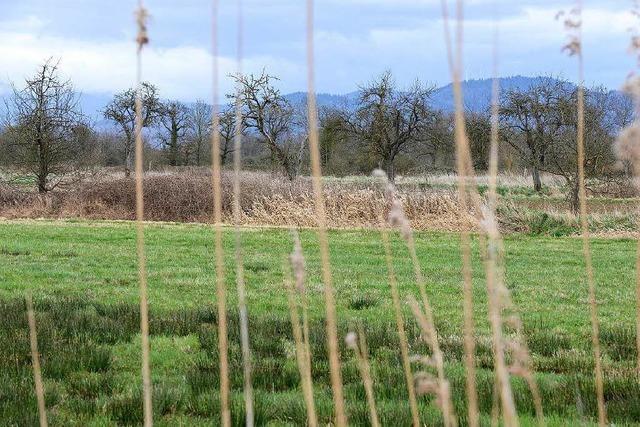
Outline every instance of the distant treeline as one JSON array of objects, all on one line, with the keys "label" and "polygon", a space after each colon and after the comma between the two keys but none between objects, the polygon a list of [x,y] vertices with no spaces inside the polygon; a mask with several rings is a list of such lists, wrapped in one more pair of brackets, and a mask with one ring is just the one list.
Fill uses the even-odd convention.
[{"label": "distant treeline", "polygon": [[[79,95],[70,81],[61,80],[56,62],[48,61],[21,85],[14,85],[12,94],[7,100],[0,138],[0,162],[4,168],[34,175],[40,192],[50,191],[89,169],[104,166],[122,166],[128,176],[132,170],[135,135],[135,103],[137,92],[142,100],[142,119],[147,165],[200,166],[210,164],[213,107],[201,100],[191,104],[162,99],[157,87],[149,83],[116,94],[100,113],[113,125],[110,130],[98,130],[81,111]],[[388,72],[360,86],[356,103],[342,107],[322,107],[319,112],[320,147],[323,172],[329,175],[369,174],[373,168],[383,168],[393,180],[396,175],[453,170],[455,154],[452,113],[433,109],[430,99],[435,89],[417,80],[409,87],[399,87]],[[534,189],[541,190],[540,172],[562,175],[570,188],[577,189],[576,137],[577,127],[577,87],[563,79],[539,78],[528,89],[511,89],[501,93],[499,113],[500,165],[503,170],[531,172]],[[277,170],[291,179],[308,171],[308,143],[306,105],[291,103],[277,88],[278,78],[264,72],[258,75],[232,76],[237,91],[226,96],[228,104],[217,111],[217,130],[220,136],[222,161],[225,165],[232,158],[234,137],[242,137],[243,168],[250,170]],[[589,179],[620,179],[628,175],[625,167],[616,162],[613,146],[617,133],[634,120],[634,107],[627,97],[598,86],[586,90],[585,171]],[[485,112],[467,112],[466,123],[475,168],[479,171],[487,170],[492,117],[488,108]]]}]

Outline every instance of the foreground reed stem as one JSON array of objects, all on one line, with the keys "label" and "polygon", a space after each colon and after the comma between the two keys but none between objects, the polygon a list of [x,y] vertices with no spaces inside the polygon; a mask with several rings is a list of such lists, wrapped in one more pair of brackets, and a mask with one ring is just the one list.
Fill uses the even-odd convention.
[{"label": "foreground reed stem", "polygon": [[141,0],[139,0],[136,17],[138,30],[137,37],[137,52],[135,112],[135,179],[136,201],[136,242],[140,291],[140,314],[142,358],[143,402],[144,427],[150,427],[153,423],[152,389],[150,359],[150,355],[147,284],[147,276],[143,220],[144,222],[143,169],[143,147],[142,130],[143,126],[141,88],[142,63],[141,59],[143,46],[149,42],[147,31],[146,22],[148,14]]},{"label": "foreground reed stem", "polygon": [[380,224],[380,233],[384,248],[388,279],[390,286],[395,319],[399,342],[405,380],[407,387],[409,403],[412,419],[413,427],[420,427],[420,421],[414,383],[409,356],[408,344],[403,316],[401,308],[399,290],[393,262],[390,242],[389,238],[388,227],[383,215],[381,215]]},{"label": "foreground reed stem", "polygon": [[328,241],[326,227],[327,219],[323,191],[320,161],[319,140],[317,118],[317,109],[314,85],[314,55],[313,44],[314,28],[313,24],[314,18],[313,10],[314,4],[313,0],[307,0],[306,6],[307,12],[307,79],[308,83],[307,104],[308,132],[309,146],[314,197],[315,213],[318,224],[318,234],[325,301],[327,342],[328,347],[330,371],[335,413],[335,422],[338,427],[346,426],[347,420],[344,405],[344,401],[338,342],[337,319],[334,290],[330,265]]},{"label": "foreground reed stem", "polygon": [[370,413],[370,419],[372,427],[379,427],[380,424],[375,403],[375,400],[373,388],[373,381],[371,375],[368,357],[368,350],[363,327],[360,325],[358,330],[358,334],[351,332],[346,336],[345,341],[348,347],[352,349],[357,362],[359,371],[365,390],[368,405]]},{"label": "foreground reed stem", "polygon": [[[313,393],[313,386],[311,366],[311,355],[309,339],[308,310],[308,305],[306,293],[304,276],[305,272],[304,259],[300,242],[297,232],[292,231],[294,239],[294,250],[290,258],[291,267],[292,267],[295,279],[295,287],[290,280],[291,272],[286,262],[284,264],[284,280],[287,291],[287,295],[291,321],[296,348],[296,357],[301,380],[307,413],[307,421],[310,427],[314,427],[318,425]],[[299,312],[302,311],[302,324],[301,326]]]},{"label": "foreground reed stem", "polygon": [[46,407],[44,393],[44,388],[41,371],[40,360],[40,355],[38,349],[37,336],[36,321],[31,294],[27,294],[25,298],[30,337],[30,346],[33,372],[38,409],[40,427],[47,427],[48,423],[47,418]]},{"label": "foreground reed stem", "polygon": [[222,213],[220,143],[218,107],[218,0],[213,0],[212,15],[212,29],[213,77],[212,136],[211,140],[212,146],[211,154],[212,172],[212,183],[214,206],[215,252],[216,290],[218,325],[218,338],[220,383],[221,423],[224,427],[231,426],[229,369],[228,354],[228,336],[226,298],[226,284],[224,278],[224,257],[222,239]]},{"label": "foreground reed stem", "polygon": [[[236,284],[238,295],[238,301],[243,368],[246,427],[254,426],[254,402],[252,380],[252,365],[249,335],[249,325],[243,259],[241,231],[241,217],[240,202],[241,192],[240,183],[241,161],[242,129],[243,118],[242,113],[242,104],[240,94],[240,87],[237,87],[235,110],[235,124],[233,161],[234,165],[233,194],[233,210],[235,245],[236,279]],[[237,36],[237,50],[238,76],[242,78],[242,39],[243,33],[242,10],[242,0],[237,0],[238,9],[237,14],[238,23]]]}]

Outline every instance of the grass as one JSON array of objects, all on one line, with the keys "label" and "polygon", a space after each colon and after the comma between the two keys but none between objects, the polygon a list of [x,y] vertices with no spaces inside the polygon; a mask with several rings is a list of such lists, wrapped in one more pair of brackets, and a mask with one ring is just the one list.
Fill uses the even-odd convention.
[{"label": "grass", "polygon": [[[134,226],[130,223],[98,222],[0,221],[0,323],[0,417],[4,424],[30,425],[38,421],[29,354],[28,330],[23,297],[26,290],[33,290],[48,411],[52,425],[88,425],[139,424],[142,416],[138,293]],[[155,418],[159,425],[209,425],[218,420],[219,404],[214,271],[212,265],[212,228],[198,225],[153,224],[147,227],[151,342]],[[577,238],[516,235],[506,237],[507,281],[524,323],[549,425],[561,425],[595,417],[596,411],[586,287],[582,279],[581,241]],[[296,360],[286,296],[282,283],[282,258],[291,251],[292,243],[287,229],[244,229],[243,234],[251,339],[254,353],[257,425],[301,425],[306,417]],[[382,425],[411,423],[381,242],[377,231],[330,231],[331,257],[337,295],[340,338],[362,320],[366,331],[377,405]],[[634,241],[623,239],[593,239],[593,251],[601,321],[605,388],[610,420],[622,425],[640,422],[640,384],[635,373]],[[462,330],[462,287],[458,235],[446,233],[417,233],[416,243],[441,340],[454,405],[459,418],[466,415]],[[303,230],[301,237],[307,259],[315,397],[320,424],[330,420],[332,407],[316,232]],[[482,422],[489,422],[493,378],[485,293],[477,251],[474,245],[474,295],[476,303],[478,390]],[[240,425],[243,417],[242,366],[235,292],[229,292],[229,319],[232,398],[231,407],[234,424]],[[368,424],[369,414],[357,365],[342,347],[347,416],[353,424]],[[392,245],[402,300],[417,293],[404,243],[395,235]],[[513,380],[516,403],[525,425],[535,423],[533,403],[523,381]],[[440,413],[429,397],[419,400],[422,419],[431,425],[440,423]],[[406,324],[411,355],[427,351],[419,343],[417,326],[412,320]],[[228,249],[225,261],[229,288],[235,286],[233,253]],[[231,229],[224,231],[224,247],[232,248],[233,236]]]}]

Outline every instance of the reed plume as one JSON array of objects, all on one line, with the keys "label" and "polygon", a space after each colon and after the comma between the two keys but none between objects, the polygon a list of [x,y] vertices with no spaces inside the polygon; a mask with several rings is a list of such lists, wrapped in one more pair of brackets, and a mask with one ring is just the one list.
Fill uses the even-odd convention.
[{"label": "reed plume", "polygon": [[[444,359],[439,344],[433,316],[433,311],[426,290],[426,282],[424,278],[417,254],[414,236],[409,222],[406,216],[401,202],[395,197],[390,197],[390,208],[388,216],[388,220],[390,225],[397,228],[408,249],[420,295],[422,300],[422,305],[424,312],[423,316],[425,320],[424,324],[428,329],[428,334],[425,335],[425,341],[431,350],[434,363],[437,373],[437,378],[439,386],[443,388],[449,388],[444,372]],[[454,425],[455,421],[447,413],[443,412],[448,425]],[[386,177],[385,172],[376,170],[373,175],[380,177]],[[394,194],[393,186],[389,183],[387,186],[389,194]],[[452,404],[449,402],[443,402],[443,408],[448,408]],[[449,393],[442,393],[442,397],[448,397]]]},{"label": "reed plume", "polygon": [[[632,123],[627,127],[622,130],[615,144],[617,157],[622,161],[628,162],[631,166],[635,180],[635,186],[639,189],[638,182],[640,175],[640,79],[636,72],[632,72],[627,78],[623,87],[623,91],[630,95],[634,105],[635,117]],[[640,374],[640,232],[637,236],[636,258],[635,269],[636,319],[636,369]],[[631,35],[629,48],[629,52],[635,56],[636,60],[636,68],[640,66],[640,21],[640,1],[634,0],[631,12],[636,20],[636,26],[630,29]]]},{"label": "reed plume", "polygon": [[577,58],[578,68],[577,119],[577,158],[579,205],[579,211],[586,275],[588,287],[592,344],[595,362],[594,373],[595,377],[598,412],[598,424],[603,427],[606,423],[606,411],[604,399],[604,388],[599,333],[599,324],[596,293],[591,250],[587,212],[584,164],[584,132],[585,124],[584,109],[584,62],[582,40],[582,0],[577,0],[575,7],[567,13],[562,12],[558,14],[558,18],[562,18],[568,39],[562,50]]},{"label": "reed plume", "polygon": [[[451,399],[450,385],[444,376],[442,354],[438,347],[435,351],[433,347],[433,341],[437,342],[437,334],[433,322],[429,319],[426,310],[424,313],[416,300],[410,296],[409,304],[413,312],[421,331],[421,338],[430,348],[432,352],[431,356],[414,356],[414,359],[422,363],[425,369],[415,374],[415,381],[416,393],[419,395],[434,394],[436,397],[436,404],[441,410],[443,417],[445,427],[455,427],[457,424]],[[436,370],[436,376],[432,375],[428,370],[432,368]]]},{"label": "reed plume", "polygon": [[330,371],[335,413],[335,422],[338,427],[346,426],[347,422],[345,411],[338,340],[336,305],[330,265],[328,239],[326,228],[327,221],[321,174],[317,110],[314,85],[314,51],[313,47],[314,25],[314,4],[313,0],[307,0],[306,4],[307,20],[306,24],[307,30],[306,36],[307,48],[307,80],[308,84],[307,103],[308,135],[315,210],[320,251],[322,276],[324,287],[326,318],[326,326]]},{"label": "reed plume", "polygon": [[358,333],[352,332],[348,333],[345,339],[346,346],[353,351],[357,363],[360,375],[364,385],[368,405],[370,413],[370,419],[372,427],[379,427],[380,424],[376,408],[373,386],[373,381],[371,375],[368,357],[368,350],[363,327],[360,324]]},{"label": "reed plume", "polygon": [[213,0],[212,6],[212,55],[213,59],[212,70],[212,100],[212,121],[211,144],[212,184],[214,204],[213,218],[215,234],[215,261],[217,312],[218,318],[218,336],[220,383],[221,423],[224,427],[231,426],[229,369],[228,354],[228,334],[226,306],[226,286],[224,278],[224,257],[222,239],[222,214],[220,143],[218,106],[218,0]]},{"label": "reed plume", "polygon": [[[233,188],[233,211],[235,246],[236,278],[236,284],[238,295],[238,303],[240,326],[241,345],[243,365],[245,410],[246,426],[250,427],[254,426],[254,404],[252,380],[252,365],[249,335],[249,326],[244,269],[241,232],[240,228],[242,224],[240,203],[241,193],[240,180],[241,166],[242,124],[243,120],[242,105],[239,86],[238,85],[235,106],[235,126],[233,160],[234,167]],[[237,0],[237,59],[238,67],[237,74],[241,79],[242,73],[243,22],[242,17],[242,0]]]},{"label": "reed plume", "polygon": [[142,358],[143,404],[144,427],[150,427],[153,423],[152,390],[150,358],[149,327],[148,315],[147,276],[144,234],[144,222],[143,167],[143,149],[142,130],[143,126],[141,90],[142,74],[142,49],[149,41],[146,23],[149,14],[143,5],[143,0],[139,0],[136,14],[137,32],[137,52],[135,114],[135,157],[136,221],[136,243],[138,263],[140,302],[140,311]]},{"label": "reed plume", "polygon": [[[394,314],[399,342],[404,374],[407,387],[409,403],[412,419],[413,426],[416,427],[420,426],[420,421],[412,371],[409,356],[409,352],[404,320],[401,308],[400,298],[397,280],[394,267],[388,229],[389,225],[383,213],[381,211],[380,220],[380,232],[385,254],[385,259],[389,284],[391,292]],[[395,188],[389,181],[385,172],[381,170],[378,170],[373,173],[381,179],[385,192],[388,205],[393,205],[395,198]]]},{"label": "reed plume", "polygon": [[[284,262],[284,280],[287,293],[287,298],[295,344],[297,365],[299,370],[307,414],[307,421],[310,427],[314,427],[318,425],[313,393],[313,384],[311,366],[311,355],[309,339],[308,306],[305,283],[305,263],[299,238],[296,231],[292,230],[294,241],[294,249],[289,259],[290,265]],[[294,284],[291,280],[291,271],[293,269]],[[302,313],[302,323],[299,317]]]}]

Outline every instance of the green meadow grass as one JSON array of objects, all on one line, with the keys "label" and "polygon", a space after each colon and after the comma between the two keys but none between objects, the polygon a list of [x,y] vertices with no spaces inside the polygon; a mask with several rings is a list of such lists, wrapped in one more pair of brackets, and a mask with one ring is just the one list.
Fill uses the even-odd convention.
[{"label": "green meadow grass", "polygon": [[[36,404],[30,365],[28,330],[22,296],[31,291],[35,302],[48,409],[51,422],[56,425],[136,425],[142,421],[138,292],[134,224],[125,222],[0,221],[0,423],[4,425],[30,425],[37,422]],[[158,425],[210,425],[218,422],[218,360],[213,259],[213,230],[205,225],[149,224],[146,229],[155,418]],[[587,299],[580,239],[510,235],[506,240],[506,280],[523,319],[549,425],[592,422],[596,411]],[[243,239],[256,393],[256,420],[258,425],[302,425],[306,420],[282,278],[282,262],[293,246],[287,229],[244,229]],[[410,419],[379,233],[371,230],[330,231],[331,258],[337,296],[340,336],[362,321],[367,334],[379,412],[384,425],[409,425]],[[640,422],[640,383],[634,371],[635,357],[634,241],[621,239],[593,239],[593,250],[602,334],[606,397],[610,420],[621,426]],[[415,240],[434,309],[457,415],[465,423],[464,369],[462,361],[462,289],[458,236],[450,233],[418,233]],[[303,230],[300,234],[307,259],[308,285],[311,301],[311,339],[316,405],[323,423],[330,422],[332,406],[323,320],[322,289],[315,231]],[[476,247],[474,269],[477,333],[478,386],[483,422],[489,423],[492,403],[492,361],[482,269]],[[224,236],[230,315],[230,347],[233,424],[243,425],[242,375],[235,288],[232,230],[226,228]],[[354,360],[342,346],[343,372],[349,419],[355,426],[369,422],[364,391]],[[395,264],[403,298],[417,293],[406,248],[397,235],[393,242]],[[533,405],[524,382],[513,379],[516,402],[524,425],[535,424]],[[438,426],[441,416],[429,396],[419,400],[424,423]],[[409,319],[410,353],[424,354],[416,325]]]}]

